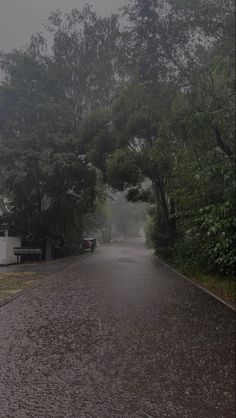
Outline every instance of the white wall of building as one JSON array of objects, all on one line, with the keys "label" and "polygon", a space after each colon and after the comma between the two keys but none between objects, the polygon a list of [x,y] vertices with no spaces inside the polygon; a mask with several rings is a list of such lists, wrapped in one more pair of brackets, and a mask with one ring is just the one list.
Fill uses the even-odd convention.
[{"label": "white wall of building", "polygon": [[21,247],[21,238],[17,237],[11,237],[5,236],[7,237],[0,237],[0,266],[1,264],[3,265],[14,264],[17,262],[17,258],[14,254],[14,247]]},{"label": "white wall of building", "polygon": [[0,265],[6,265],[7,263],[7,241],[8,237],[0,237]]}]

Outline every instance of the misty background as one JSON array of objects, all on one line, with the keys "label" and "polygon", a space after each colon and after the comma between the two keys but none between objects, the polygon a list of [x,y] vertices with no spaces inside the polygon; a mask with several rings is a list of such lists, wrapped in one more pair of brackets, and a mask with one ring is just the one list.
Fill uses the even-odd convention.
[{"label": "misty background", "polygon": [[93,5],[97,13],[105,16],[115,12],[127,2],[124,0],[92,0],[88,1],[78,0],[15,0],[0,0],[0,50],[7,50],[24,47],[30,40],[30,38],[33,33],[40,32],[46,33],[43,26],[46,22],[50,12],[59,9],[63,12],[70,12],[72,8],[82,9],[86,3]]}]

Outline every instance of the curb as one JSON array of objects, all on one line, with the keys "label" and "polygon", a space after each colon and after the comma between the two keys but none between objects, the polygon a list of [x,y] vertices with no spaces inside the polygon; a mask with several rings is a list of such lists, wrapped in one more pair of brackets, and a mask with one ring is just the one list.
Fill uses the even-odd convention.
[{"label": "curb", "polygon": [[153,257],[157,260],[164,266],[168,269],[173,272],[180,277],[206,293],[214,298],[235,312],[236,312],[236,308],[233,303],[228,302],[223,299],[204,287],[192,280],[182,274],[175,269],[164,262],[157,256],[154,254],[153,253]]}]

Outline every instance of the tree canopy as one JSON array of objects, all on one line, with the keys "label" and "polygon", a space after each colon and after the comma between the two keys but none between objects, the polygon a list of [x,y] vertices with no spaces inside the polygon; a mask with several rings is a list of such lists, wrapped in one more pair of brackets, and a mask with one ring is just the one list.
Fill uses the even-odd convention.
[{"label": "tree canopy", "polygon": [[[51,235],[67,241],[69,236],[82,234],[85,217],[91,223],[104,225],[109,217],[104,208],[104,193],[99,192],[98,182],[103,182],[121,193],[125,191],[130,202],[147,201],[150,209],[149,236],[156,250],[166,257],[229,275],[233,274],[236,257],[234,248],[236,226],[234,200],[235,131],[234,120],[235,105],[234,68],[234,6],[232,1],[216,0],[130,0],[119,15],[113,15],[103,18],[97,15],[89,5],[64,15],[59,11],[49,14],[48,25],[52,48],[47,50],[47,41],[40,35],[34,35],[28,48],[0,54],[0,66],[6,77],[0,87],[1,194],[8,198],[11,222],[20,223],[37,237]],[[98,217],[91,215],[97,206]]]}]

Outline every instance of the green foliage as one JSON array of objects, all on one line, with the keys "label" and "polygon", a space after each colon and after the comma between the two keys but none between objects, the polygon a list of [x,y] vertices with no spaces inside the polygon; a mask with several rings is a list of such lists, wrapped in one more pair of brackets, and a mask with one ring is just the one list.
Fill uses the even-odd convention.
[{"label": "green foliage", "polygon": [[80,133],[81,143],[92,164],[99,169],[104,177],[106,170],[106,159],[111,153],[115,151],[117,143],[116,136],[117,133],[111,128],[110,123],[111,119],[110,112],[106,109],[101,108],[99,110],[92,112],[84,118],[83,122],[81,126]]},{"label": "green foliage", "polygon": [[[157,251],[166,257],[174,257],[182,265],[189,264],[195,270],[201,268],[227,275],[233,275],[235,259],[233,247],[235,239],[235,215],[231,204],[234,191],[232,185],[234,181],[233,157],[234,139],[234,48],[233,3],[220,0],[197,2],[187,0],[167,1],[168,7],[163,6],[163,2],[133,0],[125,10],[125,15],[132,24],[124,35],[124,42],[129,41],[127,50],[127,70],[136,83],[127,88],[128,97],[123,96],[115,102],[115,117],[117,114],[117,126],[125,126],[124,137],[129,137],[128,146],[136,145],[137,161],[144,177],[148,177],[152,183],[157,204],[147,227],[147,239]],[[172,229],[171,238],[168,229]]]},{"label": "green foliage", "polygon": [[136,162],[136,155],[131,151],[127,150],[119,149],[112,154],[107,160],[107,170],[108,180],[112,187],[117,190],[122,191],[129,186],[136,186],[142,180],[141,173],[138,166]]},{"label": "green foliage", "polygon": [[[89,161],[103,169],[105,165],[106,152],[111,152],[109,133],[105,126],[103,132],[99,131],[94,139],[93,149],[88,150],[87,143],[88,134],[85,129],[81,134],[80,125],[86,112],[108,104],[115,81],[114,61],[115,57],[115,43],[120,30],[116,15],[106,18],[100,18],[88,5],[81,11],[75,10],[63,16],[59,10],[49,15],[48,28],[51,35],[52,47],[52,54],[48,54],[45,39],[40,35],[33,36],[30,45],[27,49],[0,54],[0,66],[6,77],[0,88],[0,150],[2,158],[1,163],[1,193],[7,197],[11,209],[9,221],[31,234],[37,239],[47,236],[60,239],[69,245],[78,242],[83,231],[83,217],[93,209],[96,192],[96,172]],[[104,156],[100,158],[102,151]]]},{"label": "green foliage", "polygon": [[[46,236],[53,237],[63,237],[66,242],[69,238],[69,231],[73,231],[76,227],[79,220],[78,218],[92,206],[95,196],[95,192],[96,176],[94,170],[89,167],[86,160],[76,153],[76,146],[72,147],[72,142],[70,141],[70,151],[65,150],[55,139],[54,148],[52,142],[49,148],[42,146],[41,152],[37,152],[27,146],[27,151],[23,151],[24,140],[18,144],[8,142],[2,149],[3,163],[5,162],[4,168],[5,192],[8,195],[9,203],[11,207],[11,222],[26,231],[30,232],[36,237],[41,238]],[[10,158],[12,162],[11,165],[7,164]],[[63,141],[65,147],[66,140]],[[60,146],[60,151],[56,148]]]},{"label": "green foliage", "polygon": [[193,229],[190,233],[192,234],[192,239],[200,259],[199,249],[201,249],[202,264],[208,267],[208,270],[217,272],[223,275],[229,275],[233,276],[235,272],[236,262],[236,227],[235,208],[232,201],[226,201],[225,203],[211,206],[200,210],[199,216],[195,217]]},{"label": "green foliage", "polygon": [[82,152],[82,148],[77,139],[72,133],[73,129],[73,122],[69,113],[64,106],[65,97],[57,79],[53,83],[54,72],[48,62],[40,59],[40,56],[33,54],[30,50],[23,52],[13,52],[2,57],[2,64],[7,76],[6,80],[0,88],[0,107],[1,111],[0,130],[1,171],[2,175],[2,192],[7,198],[10,209],[9,222],[31,235],[37,240],[47,237],[60,239],[66,244],[78,241],[82,232],[81,215],[92,208],[95,197],[96,174],[94,170],[88,163],[87,158]]},{"label": "green foliage", "polygon": [[172,248],[170,242],[169,231],[168,227],[161,217],[158,214],[154,209],[154,213],[149,216],[145,226],[145,231],[146,241],[148,246],[154,248],[155,252],[163,257],[167,259],[171,256],[172,252]]}]

